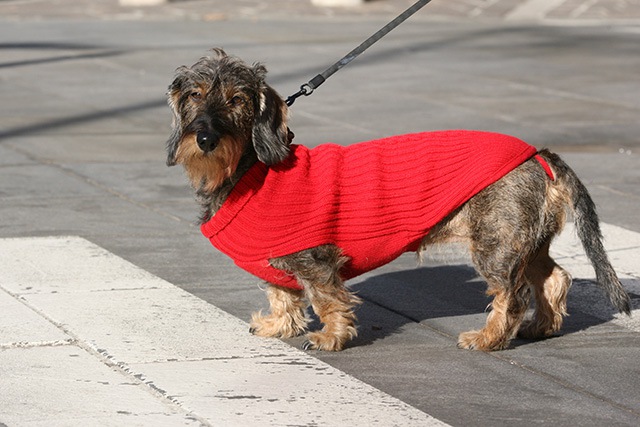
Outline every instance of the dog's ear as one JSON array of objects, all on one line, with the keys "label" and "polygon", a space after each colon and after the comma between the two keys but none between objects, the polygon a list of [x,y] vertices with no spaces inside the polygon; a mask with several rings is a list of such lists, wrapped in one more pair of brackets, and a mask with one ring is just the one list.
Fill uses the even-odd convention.
[{"label": "dog's ear", "polygon": [[183,86],[186,80],[184,76],[184,71],[188,69],[186,67],[182,67],[177,70],[179,74],[169,87],[167,92],[168,102],[173,114],[172,127],[172,132],[166,144],[167,154],[167,158],[166,162],[167,166],[172,166],[176,165],[176,155],[178,147],[182,138],[182,121],[179,109],[180,103],[183,101],[180,99],[182,92]]},{"label": "dog's ear", "polygon": [[[293,134],[287,126],[288,114],[288,108],[285,103],[276,91],[269,86],[263,83],[257,103],[252,133],[253,143],[258,159],[267,165],[272,165],[282,161],[288,157],[290,150],[290,145],[293,138]],[[265,67],[258,66],[262,69]]]}]

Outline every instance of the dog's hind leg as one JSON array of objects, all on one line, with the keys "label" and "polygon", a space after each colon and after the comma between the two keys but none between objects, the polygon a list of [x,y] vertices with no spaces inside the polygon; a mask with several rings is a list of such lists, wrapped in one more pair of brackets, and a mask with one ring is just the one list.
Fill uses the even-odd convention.
[{"label": "dog's hind leg", "polygon": [[[518,330],[529,305],[531,290],[524,273],[527,265],[528,257],[526,249],[530,245],[528,233],[521,233],[519,240],[514,230],[509,230],[504,221],[502,231],[490,230],[486,224],[482,232],[472,238],[471,253],[476,269],[487,281],[488,286],[487,294],[494,297],[491,306],[491,310],[487,318],[485,327],[478,331],[472,331],[460,334],[458,344],[459,348],[488,351],[505,349]],[[507,235],[510,236],[510,242],[513,246],[506,246],[503,242],[508,241]],[[506,234],[502,236],[497,235],[501,232]]]},{"label": "dog's hind leg", "polygon": [[355,324],[356,318],[353,307],[361,301],[346,289],[338,272],[348,259],[341,255],[340,249],[332,245],[323,245],[280,258],[269,260],[274,267],[294,274],[303,287],[314,311],[324,326],[321,331],[309,333],[303,349],[312,349],[332,351],[340,351],[346,342],[357,335]]},{"label": "dog's hind leg", "polygon": [[488,351],[505,349],[509,344],[511,339],[516,332],[521,323],[529,303],[530,289],[526,286],[522,286],[516,290],[510,289],[506,289],[501,285],[495,286],[491,286],[487,294],[495,296],[491,305],[492,309],[487,318],[486,324],[484,328],[478,331],[472,331],[461,333],[458,340],[458,347],[465,349]]},{"label": "dog's hind leg", "polygon": [[547,178],[537,162],[533,160],[523,164],[472,198],[460,213],[468,224],[471,254],[477,271],[487,280],[488,287],[487,294],[495,296],[484,329],[464,333],[459,336],[458,347],[469,349],[496,350],[506,348],[519,329],[529,305],[532,284],[527,276],[529,266],[540,252],[538,263],[546,264],[544,253],[540,250],[556,231],[555,223],[547,223],[540,210],[547,207],[546,196]]},{"label": "dog's hind leg", "polygon": [[257,336],[268,337],[288,338],[300,335],[306,331],[308,320],[305,315],[306,303],[304,300],[304,291],[271,285],[266,290],[271,312],[264,316],[260,311],[253,314],[250,326],[250,332]]},{"label": "dog's hind leg", "polygon": [[549,336],[558,331],[562,325],[563,317],[567,315],[566,306],[566,300],[572,277],[549,256],[549,243],[547,243],[527,267],[525,274],[534,291],[535,301],[535,312],[532,320],[523,323],[518,335],[524,338],[540,338]]}]

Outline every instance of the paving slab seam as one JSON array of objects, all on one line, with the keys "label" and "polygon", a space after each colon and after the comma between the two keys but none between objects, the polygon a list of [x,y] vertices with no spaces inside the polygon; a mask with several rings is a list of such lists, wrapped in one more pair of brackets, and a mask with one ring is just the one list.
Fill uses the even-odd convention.
[{"label": "paving slab seam", "polygon": [[[21,294],[17,294],[0,285],[0,289],[12,298],[42,318],[66,335],[70,336],[70,345],[75,345],[79,342],[77,337],[74,336],[69,330],[59,323],[50,318],[47,314],[30,304]],[[35,341],[32,345],[24,345],[26,344],[15,346],[19,348],[39,347]],[[67,340],[56,340],[50,342],[67,342]],[[42,345],[45,346],[53,346],[51,345]],[[13,346],[8,348],[14,348]]]},{"label": "paving slab seam", "polygon": [[155,385],[153,381],[147,379],[145,375],[141,373],[136,373],[127,366],[115,365],[111,366],[107,364],[109,366],[113,369],[116,369],[120,374],[133,381],[165,405],[174,410],[199,422],[203,426],[214,426],[209,421],[199,415],[195,412],[188,408],[181,402],[177,399],[170,396],[167,391]]},{"label": "paving slab seam", "polygon": [[[57,345],[35,345],[18,346],[10,348],[56,347],[61,346],[74,346],[84,351],[112,370],[123,376],[127,381],[131,381],[151,395],[164,405],[172,409],[198,421],[203,426],[213,426],[207,420],[199,416],[193,411],[188,408],[177,399],[173,398],[164,390],[158,387],[141,372],[137,372],[130,368],[126,363],[117,360],[109,354],[107,350],[99,348],[91,343],[80,340],[77,338],[71,338],[68,343],[63,342]],[[65,333],[73,336],[73,333],[66,329],[47,319]],[[0,349],[4,349],[2,345]]]},{"label": "paving slab seam", "polygon": [[17,348],[23,349],[41,347],[52,347],[69,346],[73,346],[77,345],[77,340],[70,338],[66,340],[40,341],[23,341],[4,343],[0,343],[0,350],[16,349]]},{"label": "paving slab seam", "polygon": [[[619,404],[602,396],[591,392],[585,388],[577,387],[557,377],[543,371],[535,369],[525,364],[516,361],[510,358],[502,352],[485,352],[483,354],[535,375],[545,378],[545,379],[574,392],[602,402],[608,404],[613,407],[627,412],[640,417],[640,412]],[[415,323],[418,327],[427,329],[442,336],[456,341],[456,336],[445,332],[426,323],[418,321],[390,307],[385,306],[369,299],[363,298],[369,304],[373,304],[390,311]]]},{"label": "paving slab seam", "polygon": [[77,340],[77,346],[96,358],[105,365],[110,368],[115,370],[123,376],[134,382],[165,405],[175,410],[183,413],[183,415],[190,417],[200,422],[202,426],[212,426],[211,422],[200,416],[194,411],[188,408],[181,402],[177,399],[170,396],[168,392],[157,386],[142,372],[137,372],[125,363],[109,353],[109,351],[89,342]]},{"label": "paving slab seam", "polygon": [[540,370],[534,369],[524,364],[518,362],[502,355],[497,352],[487,353],[488,357],[489,356],[510,364],[535,375],[542,377],[562,387],[577,393],[599,401],[609,405],[614,408],[627,412],[636,416],[640,417],[640,412],[615,402],[600,395],[592,392],[584,388],[573,385],[555,376]]},{"label": "paving slab seam", "polygon": [[[618,99],[614,100],[605,99],[597,96],[587,95],[551,87],[543,87],[532,84],[515,81],[509,81],[508,84],[512,87],[528,91],[532,93],[539,93],[559,98],[564,98],[579,101],[583,101],[608,106],[620,107],[638,111],[638,106]],[[485,76],[486,79],[501,82],[505,81],[504,79]]]},{"label": "paving slab seam", "polygon": [[[492,352],[487,355],[499,361],[510,365],[516,368],[553,383],[560,387],[593,400],[601,402],[611,407],[637,417],[640,416],[640,411],[611,399],[601,394],[595,393],[589,389],[572,383],[557,376],[522,362],[515,361],[507,352]],[[591,266],[581,248],[576,251],[573,245],[578,244],[576,235],[572,225],[568,223],[566,232],[561,236],[553,249],[563,255],[554,257],[561,264],[570,264],[565,266],[570,271],[581,264],[589,264],[589,272],[576,268],[575,285],[588,283],[592,286],[598,287],[592,276]],[[640,248],[633,239],[628,244],[617,247],[608,247],[608,254],[614,261],[618,273],[622,276],[626,276],[632,280],[638,281],[639,276],[637,268],[631,264],[627,264],[627,268],[621,267],[618,258],[630,258]],[[455,340],[455,337],[434,327],[426,322],[421,322],[390,307],[386,307],[382,304],[364,298],[367,302],[382,307],[415,323],[420,327],[424,328]],[[611,233],[615,230],[629,233],[634,236],[637,234],[606,224],[602,224],[603,234],[607,237],[616,239]],[[633,300],[635,314],[637,317],[637,295],[630,288],[628,290]],[[622,325],[618,325],[622,330],[626,330],[635,334],[638,330]],[[609,337],[611,331],[600,333]],[[625,317],[615,313],[614,318]],[[602,317],[603,322],[608,320]],[[592,335],[598,332],[591,332]]]},{"label": "paving slab seam", "polygon": [[69,175],[77,178],[94,187],[102,190],[130,204],[157,214],[174,221],[181,223],[187,223],[189,222],[177,216],[171,214],[159,208],[156,208],[145,203],[138,201],[99,182],[87,176],[81,174],[60,164],[54,163],[55,167],[56,166]]},{"label": "paving slab seam", "polygon": [[[31,160],[40,164],[55,167],[68,176],[79,179],[87,184],[104,191],[130,204],[157,214],[180,223],[190,223],[177,216],[171,214],[159,208],[156,208],[147,204],[136,200],[103,184],[64,165],[54,161],[47,161],[34,156],[27,150],[23,150],[11,144],[7,144],[6,147],[29,158]],[[2,137],[0,135],[0,142],[2,141]]]},{"label": "paving slab seam", "polygon": [[92,105],[85,105],[86,108],[92,110],[89,112],[75,115],[68,117],[43,120],[35,125],[18,126],[0,131],[0,141],[25,135],[38,134],[51,130],[63,128],[80,123],[84,123],[92,121],[98,121],[102,120],[106,117],[121,116],[126,113],[155,108],[161,105],[164,106],[167,101],[163,100],[145,101],[136,104],[110,108],[105,110],[99,109]]},{"label": "paving slab seam", "polygon": [[[556,260],[564,262],[569,261],[579,262],[584,259],[583,255],[579,254],[569,254],[555,257]],[[618,275],[622,275],[631,276],[633,279],[640,280],[640,275],[633,271],[618,267],[617,266],[615,270]],[[639,249],[638,247],[630,247],[623,249],[614,249],[606,251],[610,255],[617,252],[622,252],[626,250]],[[579,280],[583,280],[595,284],[597,283],[594,278],[582,278],[576,277],[572,279],[574,283]]]},{"label": "paving slab seam", "polygon": [[[136,362],[136,365],[151,365],[159,363],[169,363],[173,362],[188,363],[192,363],[212,361],[228,361],[260,359],[278,359],[289,356],[287,354],[281,353],[282,354],[260,355],[239,356],[219,357],[211,357],[191,358],[189,357],[173,358],[155,359],[146,361]],[[124,366],[128,365],[124,362],[117,362],[113,356],[109,355],[108,351],[104,349],[98,348],[97,350],[106,357],[114,361],[112,362]],[[283,341],[284,344],[288,345],[287,343]]]},{"label": "paving slab seam", "polygon": [[[621,191],[610,187],[610,186],[600,184],[595,187],[602,189],[620,196],[626,197],[638,200],[640,200],[640,197],[639,197],[632,193],[628,192]],[[623,151],[623,148],[619,150]]]},{"label": "paving slab seam", "polygon": [[[558,385],[566,389],[574,392],[605,403],[617,409],[625,411],[636,416],[640,416],[640,412],[619,404],[602,396],[591,392],[585,388],[577,387],[557,377],[543,371],[535,369],[522,363],[520,363],[510,358],[502,352],[487,352],[483,355],[490,357],[537,376],[541,377]],[[443,331],[428,324],[412,318],[392,308],[366,298],[362,297],[364,301],[390,311],[397,315],[401,316],[417,325],[418,327],[427,329],[442,336],[456,341],[456,336]]]},{"label": "paving slab seam", "polygon": [[[121,361],[117,361],[106,349],[101,349],[88,344],[89,353],[95,355],[107,366],[118,371],[122,375],[135,382],[153,396],[161,401],[166,405],[183,413],[183,414],[198,420],[204,426],[212,426],[209,422],[188,408],[176,398],[170,396],[167,391],[159,387],[143,373],[135,371],[125,363]],[[80,345],[86,352],[87,349]]]},{"label": "paving slab seam", "polygon": [[[99,16],[85,16],[81,18],[70,16],[10,16],[3,19],[9,22],[49,22],[53,23],[68,22],[77,22],[81,20],[91,20],[102,23],[129,21],[136,22],[209,22],[213,24],[221,21],[244,22],[250,23],[275,21],[287,19],[305,23],[321,23],[330,20],[334,22],[376,22],[385,23],[403,11],[402,7],[386,13],[376,13],[318,14],[299,12],[288,10],[286,15],[261,11],[259,15],[242,13],[224,14],[216,19],[211,19],[198,12],[182,15],[170,16],[164,13],[159,19],[152,16],[128,17],[124,15],[112,15],[103,13]],[[444,22],[463,23],[475,20],[485,23],[497,23],[544,25],[581,26],[604,26],[635,25],[640,22],[640,17],[603,16],[596,18],[591,18],[574,16],[558,17],[549,16],[531,17],[519,19],[498,15],[494,16],[482,14],[482,10],[475,12],[452,14],[437,13],[432,10],[425,9],[411,17],[411,21],[416,21],[423,24]]]},{"label": "paving slab seam", "polygon": [[[305,417],[311,425],[325,414],[326,404],[338,411],[344,420],[361,419],[345,408],[350,401],[369,418],[375,417],[368,408],[383,403],[391,412],[386,425],[444,425],[432,417],[324,364],[278,340],[262,340],[250,335],[237,336],[248,328],[245,323],[115,255],[79,237],[69,236],[65,238],[56,237],[0,239],[10,257],[0,260],[6,263],[6,285],[14,296],[22,296],[39,315],[43,310],[66,335],[78,339],[77,346],[97,364],[106,368],[152,397],[155,403],[207,426],[227,419],[227,425],[252,425],[236,422],[245,410],[257,411],[251,415],[270,420],[271,425],[283,425],[288,416]],[[270,387],[274,376],[283,380],[290,375],[283,384],[297,383],[276,392]],[[175,333],[174,325],[182,323],[194,330],[193,334]],[[133,296],[118,291],[139,287],[139,282],[148,285]],[[285,405],[277,413],[265,412],[259,408],[273,408],[277,404]],[[94,294],[96,289],[111,290],[112,297]],[[169,319],[165,317],[176,311],[183,314]],[[317,393],[329,386],[334,393]],[[203,345],[202,336],[210,336],[207,345]],[[203,369],[214,377],[202,378]],[[185,375],[175,376],[176,369]],[[41,292],[31,293],[34,286]]]},{"label": "paving slab seam", "polygon": [[11,297],[19,302],[52,325],[70,338],[65,340],[60,340],[36,342],[17,342],[0,344],[0,350],[37,348],[46,347],[60,347],[64,346],[77,347],[96,359],[101,363],[111,369],[117,372],[128,380],[132,381],[145,390],[165,405],[190,417],[197,420],[204,426],[212,426],[209,422],[183,406],[178,400],[172,398],[163,390],[155,386],[152,381],[147,381],[143,373],[137,373],[123,362],[110,355],[107,350],[102,349],[90,342],[84,341],[74,334],[75,333],[62,324],[51,319],[46,313],[30,304],[20,294],[16,294],[12,292],[0,285],[0,289]]}]

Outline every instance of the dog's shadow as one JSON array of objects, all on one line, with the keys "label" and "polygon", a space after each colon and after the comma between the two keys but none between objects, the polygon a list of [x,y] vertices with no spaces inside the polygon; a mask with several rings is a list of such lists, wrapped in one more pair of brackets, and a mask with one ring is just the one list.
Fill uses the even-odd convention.
[{"label": "dog's shadow", "polygon": [[372,275],[364,279],[349,284],[349,288],[364,301],[356,310],[358,318],[358,337],[348,344],[348,347],[364,346],[401,332],[407,325],[420,324],[438,329],[446,335],[457,336],[455,330],[461,328],[472,329],[481,327],[485,318],[485,311],[491,300],[485,293],[486,284],[470,265],[438,265],[440,266],[423,267]]},{"label": "dog's shadow", "polygon": [[[397,334],[410,325],[420,325],[456,340],[459,333],[484,327],[491,300],[486,294],[486,283],[470,265],[441,265],[377,274],[369,274],[366,278],[348,283],[350,289],[364,301],[356,310],[358,318],[358,337],[347,344],[346,348],[366,346]],[[612,319],[616,312],[610,306],[606,298],[596,287],[595,283],[587,280],[575,280],[573,287],[590,288],[591,299],[590,304],[594,303],[603,308],[598,318],[579,309],[580,303],[572,304],[572,298],[580,299],[581,295],[574,295],[571,290],[568,297],[570,316],[566,316],[561,330],[548,339],[573,333],[602,324]],[[515,338],[511,344],[511,348],[528,344],[533,341]],[[318,329],[322,327],[314,316],[310,329]],[[532,314],[530,309],[527,318]]]}]

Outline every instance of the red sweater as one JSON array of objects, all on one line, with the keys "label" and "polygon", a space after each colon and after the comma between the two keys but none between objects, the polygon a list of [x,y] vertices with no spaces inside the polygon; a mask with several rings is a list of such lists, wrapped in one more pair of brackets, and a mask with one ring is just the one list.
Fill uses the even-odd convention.
[{"label": "red sweater", "polygon": [[350,260],[341,272],[345,280],[386,264],[405,252],[417,250],[421,241],[433,226],[484,188],[496,181],[535,154],[535,148],[516,138],[500,134],[472,131],[441,131],[397,136],[348,146],[325,144],[312,149],[297,145],[291,145],[291,154],[285,161],[270,167],[258,162],[243,176],[215,216],[201,226],[201,231],[215,247],[232,258],[238,266],[272,284],[298,289],[302,288],[292,275],[271,267],[268,260],[324,244],[336,244]]}]

